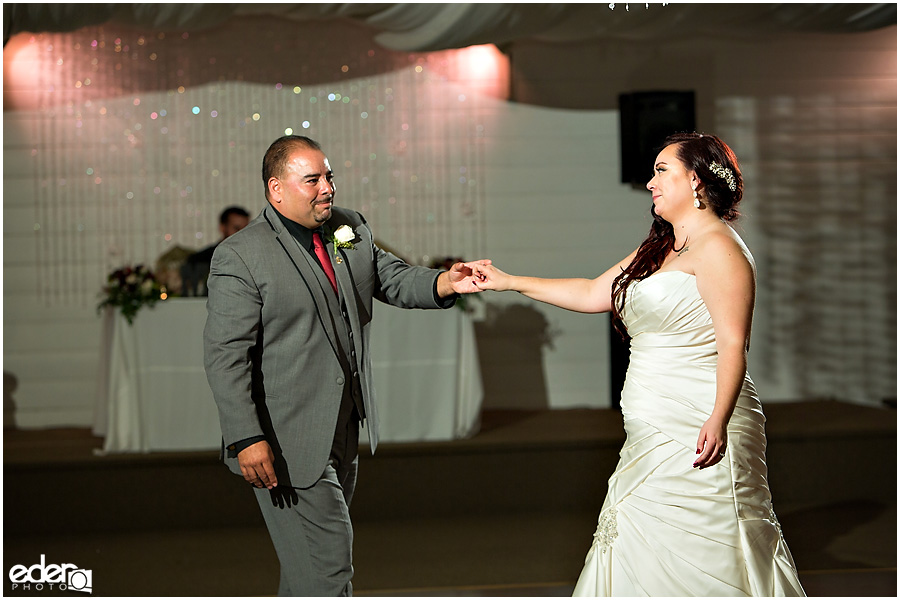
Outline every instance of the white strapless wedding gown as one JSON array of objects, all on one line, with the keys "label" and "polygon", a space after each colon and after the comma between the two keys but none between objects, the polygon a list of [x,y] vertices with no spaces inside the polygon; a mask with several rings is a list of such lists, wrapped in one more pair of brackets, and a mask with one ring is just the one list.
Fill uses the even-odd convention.
[{"label": "white strapless wedding gown", "polygon": [[694,275],[679,271],[664,271],[630,286],[623,317],[632,338],[630,361],[621,403],[627,437],[616,469],[611,478],[592,545],[573,595],[579,596],[804,596],[795,567],[774,512],[767,482],[765,420],[753,383],[747,375],[728,429],[728,444],[724,460],[704,470],[693,468],[699,431],[711,413],[714,405],[717,356],[711,316],[698,292]]}]

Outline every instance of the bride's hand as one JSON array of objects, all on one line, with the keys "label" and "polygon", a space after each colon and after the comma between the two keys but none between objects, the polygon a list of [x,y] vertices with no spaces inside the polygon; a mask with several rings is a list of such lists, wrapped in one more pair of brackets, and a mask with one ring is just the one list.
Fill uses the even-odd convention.
[{"label": "bride's hand", "polygon": [[718,463],[724,458],[727,447],[727,423],[716,417],[710,417],[702,427],[698,438],[696,451],[698,456],[693,465],[696,468],[702,469],[710,467]]},{"label": "bride's hand", "polygon": [[481,290],[487,290],[502,291],[509,290],[512,277],[491,264],[486,264],[482,262],[465,263],[473,270],[473,278],[475,286]]}]

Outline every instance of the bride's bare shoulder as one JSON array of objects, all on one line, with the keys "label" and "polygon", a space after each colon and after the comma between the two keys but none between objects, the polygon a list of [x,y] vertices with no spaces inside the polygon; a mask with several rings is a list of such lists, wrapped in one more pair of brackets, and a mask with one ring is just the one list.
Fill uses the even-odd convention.
[{"label": "bride's bare shoulder", "polygon": [[710,230],[697,241],[696,246],[698,251],[695,258],[699,260],[726,268],[739,268],[743,265],[750,268],[755,275],[756,268],[753,256],[746,244],[737,232],[730,226],[723,224],[722,226]]}]

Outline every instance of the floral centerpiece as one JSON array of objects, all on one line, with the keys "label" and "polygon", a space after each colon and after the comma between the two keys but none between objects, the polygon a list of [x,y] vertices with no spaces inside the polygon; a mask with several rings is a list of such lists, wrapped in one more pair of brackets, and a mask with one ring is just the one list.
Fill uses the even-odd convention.
[{"label": "floral centerpiece", "polygon": [[119,307],[123,315],[130,325],[139,310],[144,306],[151,306],[160,300],[166,298],[166,291],[157,281],[150,269],[143,265],[121,267],[108,275],[107,284],[104,288],[105,299],[98,306],[98,312],[108,306]]}]

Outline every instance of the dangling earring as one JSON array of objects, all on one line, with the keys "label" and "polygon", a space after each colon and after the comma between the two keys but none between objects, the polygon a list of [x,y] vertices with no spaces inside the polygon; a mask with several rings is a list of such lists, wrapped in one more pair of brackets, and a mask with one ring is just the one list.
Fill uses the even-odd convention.
[{"label": "dangling earring", "polygon": [[701,203],[699,197],[699,195],[696,189],[697,188],[693,188],[693,195],[694,199],[693,204],[695,208],[701,208]]}]

